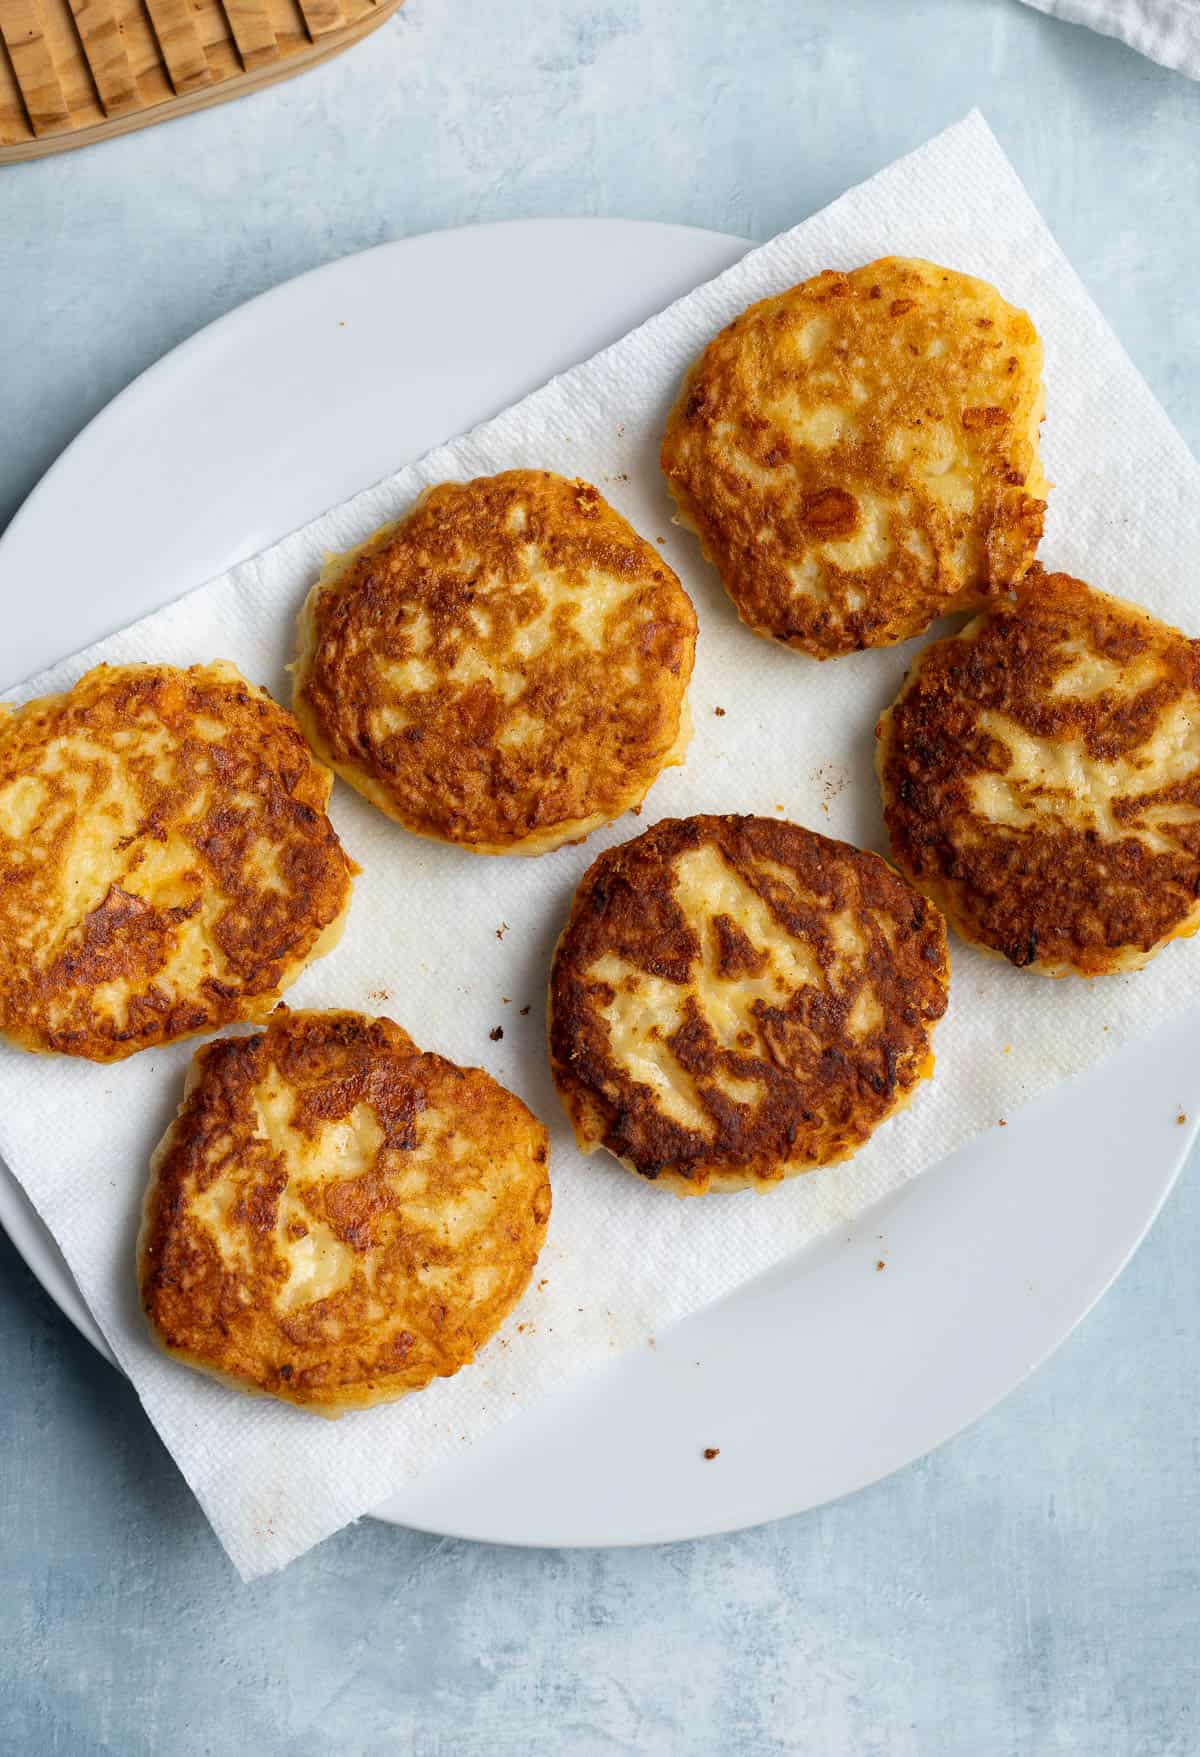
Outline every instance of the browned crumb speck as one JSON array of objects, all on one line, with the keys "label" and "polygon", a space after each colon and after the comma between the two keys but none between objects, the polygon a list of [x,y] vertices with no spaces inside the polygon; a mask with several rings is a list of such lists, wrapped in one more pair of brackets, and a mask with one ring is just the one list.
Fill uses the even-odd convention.
[{"label": "browned crumb speck", "polygon": [[881,1259],[876,1262],[875,1266],[876,1272],[881,1272],[886,1268],[886,1264],[884,1260]]},{"label": "browned crumb speck", "polygon": [[490,1039],[494,1042],[499,1041],[504,1037],[503,1026],[496,1025],[489,1033]]},{"label": "browned crumb speck", "polygon": [[706,1461],[711,1461],[720,1456],[720,1448],[714,1447],[708,1447],[704,1449],[703,1456]]},{"label": "browned crumb speck", "polygon": [[726,711],[722,706],[716,706],[714,709],[714,713],[716,717],[725,717]]},{"label": "browned crumb speck", "polygon": [[1181,1111],[1176,1118],[1177,1125],[1183,1125],[1187,1123],[1188,1119],[1187,1114]]},{"label": "browned crumb speck", "polygon": [[495,930],[496,936],[498,940],[503,940],[505,933],[508,929],[508,922],[502,922],[501,926]]},{"label": "browned crumb speck", "polygon": [[526,1016],[531,1012],[531,1005],[525,1005],[520,1010],[520,1016]]}]

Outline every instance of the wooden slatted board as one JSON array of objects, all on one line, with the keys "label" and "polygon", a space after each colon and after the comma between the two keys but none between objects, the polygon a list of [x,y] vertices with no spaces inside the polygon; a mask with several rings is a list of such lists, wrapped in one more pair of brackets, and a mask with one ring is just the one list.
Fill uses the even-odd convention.
[{"label": "wooden slatted board", "polygon": [[403,0],[0,0],[0,165],[71,148],[222,101],[289,76],[351,45],[395,12]]}]

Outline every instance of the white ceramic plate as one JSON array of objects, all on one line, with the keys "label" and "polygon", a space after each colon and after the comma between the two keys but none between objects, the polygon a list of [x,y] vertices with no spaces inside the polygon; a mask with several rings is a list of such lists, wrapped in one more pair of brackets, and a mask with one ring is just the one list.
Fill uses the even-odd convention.
[{"label": "white ceramic plate", "polygon": [[[379,1516],[446,1534],[529,1544],[617,1544],[676,1539],[744,1526],[820,1504],[880,1477],[932,1448],[992,1406],[1063,1340],[1127,1261],[1166,1196],[1193,1137],[1200,1096],[1194,1017],[1187,1017],[1029,1109],[788,1265],[660,1338],[657,1346],[503,1427],[459,1462],[395,1495]],[[4,685],[157,607],[523,394],[734,261],[746,246],[733,238],[665,225],[579,220],[501,225],[419,237],[348,258],[276,289],[206,329],[145,374],[93,422],[48,473],[0,542],[0,584],[7,606]],[[97,1347],[107,1352],[62,1259],[18,1187],[0,1166],[0,1219],[47,1290]]]}]

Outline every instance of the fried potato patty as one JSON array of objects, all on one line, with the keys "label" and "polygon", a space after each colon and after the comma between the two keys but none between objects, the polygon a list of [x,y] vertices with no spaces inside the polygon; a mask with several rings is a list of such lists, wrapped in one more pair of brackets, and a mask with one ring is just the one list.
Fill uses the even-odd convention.
[{"label": "fried potato patty", "polygon": [[236,1020],[263,1018],[308,962],[335,944],[349,903],[353,868],[325,814],[333,777],[315,762],[293,717],[225,662],[182,670],[160,665],[98,666],[64,694],[0,710],[0,1031],[27,1049],[106,1061]]},{"label": "fried potato patty", "polygon": [[243,1390],[265,1393],[329,1416],[396,1399],[468,1364],[523,1294],[544,1240],[551,1206],[546,1131],[524,1104],[479,1068],[464,1068],[420,1049],[392,1020],[339,1011],[290,1013],[281,1008],[262,1033],[221,1038],[198,1049],[179,1111],[155,1155],[137,1252],[142,1303],[155,1336],[168,1353]]},{"label": "fried potato patty", "polygon": [[631,1170],[688,1194],[766,1184],[850,1156],[932,1070],[931,1028],[946,1008],[949,973],[944,925],[938,913],[878,857],[786,822],[739,816],[668,820],[600,856],[581,881],[553,963],[549,1054],[556,1083],[584,1152],[603,1145]]},{"label": "fried potato patty", "polygon": [[329,565],[304,607],[293,705],[317,753],[378,807],[411,830],[483,853],[538,854],[589,832],[640,802],[664,765],[681,762],[691,728],[684,709],[697,635],[694,608],[669,566],[592,487],[544,472],[518,470],[432,490],[408,517]]},{"label": "fried potato patty", "polygon": [[1200,927],[1200,645],[1137,608],[1097,592],[1070,576],[1034,569],[1013,603],[976,618],[958,636],[933,644],[917,659],[896,702],[879,721],[877,753],[887,825],[898,866],[942,909],[964,939],[1043,975],[1094,975],[1140,968],[1168,941]]},{"label": "fried potato patty", "polygon": [[661,462],[684,523],[693,529],[749,628],[819,659],[903,641],[948,611],[975,606],[1024,575],[1040,542],[1046,487],[1037,449],[1043,407],[1041,343],[1031,321],[984,282],[920,260],[885,258],[849,273],[829,271],[749,308],[711,342],[688,374],[666,429]]}]

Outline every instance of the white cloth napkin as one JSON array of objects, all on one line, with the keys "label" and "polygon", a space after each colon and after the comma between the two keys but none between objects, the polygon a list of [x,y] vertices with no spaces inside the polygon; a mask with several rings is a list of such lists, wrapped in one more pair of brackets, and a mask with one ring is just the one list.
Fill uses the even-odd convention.
[{"label": "white cloth napkin", "polygon": [[1028,4],[1044,12],[1121,40],[1151,60],[1200,80],[1200,0],[1024,0]]},{"label": "white cloth napkin", "polygon": [[541,1265],[520,1311],[472,1367],[401,1404],[329,1424],[286,1407],[241,1397],[164,1358],[148,1343],[135,1296],[132,1247],[148,1159],[178,1100],[189,1044],[103,1068],[0,1050],[0,1148],[54,1233],[101,1328],[243,1577],[275,1569],[512,1414],[774,1265],[1051,1086],[1190,1001],[1200,978],[1200,940],[1170,947],[1145,974],[1093,983],[1048,982],[955,948],[951,1007],[937,1034],[937,1078],[852,1163],[798,1179],[772,1192],[685,1201],[636,1180],[604,1155],[578,1156],[546,1071],[543,1003],[550,952],[579,875],[600,850],[662,817],[699,811],[775,813],[865,845],[884,846],[872,764],[872,728],[917,646],[816,665],[744,631],[692,538],[675,528],[655,457],[665,414],[685,366],[704,342],[747,304],[828,266],[854,266],[886,253],[923,255],[992,280],[1033,315],[1045,338],[1049,406],[1044,449],[1053,492],[1044,559],[1196,629],[1195,572],[1200,546],[1200,471],[1064,259],[982,119],[973,115],[464,439],[445,446],[166,609],[32,680],[20,697],[66,686],[99,659],[191,662],[226,656],[285,699],[294,615],[326,549],[343,549],[407,508],[425,484],[516,466],[543,466],[592,479],[662,549],[695,598],[702,628],[692,698],[697,730],[686,766],[661,778],[643,810],[576,847],[536,859],[482,859],[406,835],[339,785],[332,816],[362,871],[342,945],[307,972],[289,999],[390,1013],[430,1049],[488,1068],[529,1102],[552,1129],[553,1224]]}]

